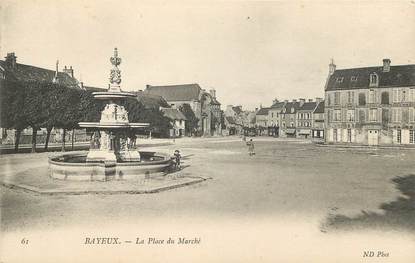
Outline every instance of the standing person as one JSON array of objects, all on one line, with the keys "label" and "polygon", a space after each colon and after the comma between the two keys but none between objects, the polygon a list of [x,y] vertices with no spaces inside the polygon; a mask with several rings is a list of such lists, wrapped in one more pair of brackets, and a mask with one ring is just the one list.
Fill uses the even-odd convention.
[{"label": "standing person", "polygon": [[247,142],[248,147],[248,151],[250,157],[251,156],[255,155],[254,148],[254,144],[252,139],[251,138],[249,142]]},{"label": "standing person", "polygon": [[175,150],[174,154],[175,160],[175,166],[176,170],[180,170],[181,168],[181,157],[180,152],[179,150]]}]

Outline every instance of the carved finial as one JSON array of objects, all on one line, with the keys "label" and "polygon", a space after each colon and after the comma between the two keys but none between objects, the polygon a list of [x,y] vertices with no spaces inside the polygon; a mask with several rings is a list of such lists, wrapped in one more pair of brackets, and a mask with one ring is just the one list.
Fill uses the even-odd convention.
[{"label": "carved finial", "polygon": [[116,48],[114,48],[114,56],[110,58],[110,61],[113,66],[110,73],[110,77],[109,79],[111,84],[110,86],[110,90],[112,86],[118,90],[119,90],[119,86],[121,82],[121,72],[118,68],[118,67],[121,63],[121,59],[122,58],[118,57],[118,49]]}]

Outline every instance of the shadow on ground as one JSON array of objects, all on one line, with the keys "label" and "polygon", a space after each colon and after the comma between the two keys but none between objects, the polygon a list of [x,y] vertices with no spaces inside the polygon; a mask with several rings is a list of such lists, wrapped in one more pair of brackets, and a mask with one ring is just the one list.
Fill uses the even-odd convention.
[{"label": "shadow on ground", "polygon": [[382,213],[378,213],[362,210],[361,214],[355,217],[348,217],[344,215],[329,215],[321,228],[321,232],[343,230],[375,229],[376,230],[401,230],[415,232],[415,174],[401,177],[395,177],[392,181],[400,192],[404,195],[395,201],[381,204],[380,207],[383,211]]}]

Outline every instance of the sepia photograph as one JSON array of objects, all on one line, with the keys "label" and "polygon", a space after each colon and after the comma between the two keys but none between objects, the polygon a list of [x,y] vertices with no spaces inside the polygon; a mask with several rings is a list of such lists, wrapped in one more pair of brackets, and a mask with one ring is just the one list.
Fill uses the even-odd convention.
[{"label": "sepia photograph", "polygon": [[255,1],[1,0],[0,5],[0,263],[63,262],[155,262],[317,262],[415,262],[415,0],[389,1]]}]

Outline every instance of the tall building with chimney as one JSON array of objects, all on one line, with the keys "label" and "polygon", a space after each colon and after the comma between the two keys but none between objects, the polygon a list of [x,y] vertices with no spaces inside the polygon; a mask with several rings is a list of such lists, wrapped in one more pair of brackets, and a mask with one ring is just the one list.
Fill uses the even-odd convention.
[{"label": "tall building with chimney", "polygon": [[343,69],[337,69],[333,61],[329,64],[329,73],[325,87],[325,111],[326,143],[335,143],[373,145],[410,144],[415,146],[415,65],[399,65],[393,66],[390,59],[383,59],[383,66]]}]

